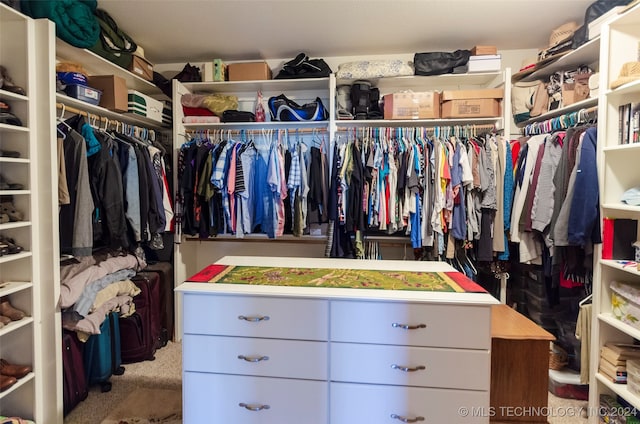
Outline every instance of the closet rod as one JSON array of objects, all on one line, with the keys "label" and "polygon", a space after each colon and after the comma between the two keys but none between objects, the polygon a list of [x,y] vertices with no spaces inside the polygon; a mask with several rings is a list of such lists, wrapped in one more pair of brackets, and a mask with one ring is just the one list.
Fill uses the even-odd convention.
[{"label": "closet rod", "polygon": [[249,134],[261,134],[265,131],[288,131],[291,133],[310,133],[327,132],[327,127],[318,127],[316,128],[272,128],[250,129],[225,129],[221,128],[196,130],[190,129],[185,131],[186,134],[203,134],[221,132],[225,134],[233,134],[237,135],[242,133]]},{"label": "closet rod", "polygon": [[71,114],[81,115],[86,117],[95,116],[101,120],[99,121],[105,121],[103,120],[109,121],[109,119],[105,117],[100,116],[96,114],[92,114],[83,110],[78,109],[71,106],[66,106],[65,104],[61,103],[56,103],[56,108],[59,109],[63,109],[65,113],[66,112],[73,113]]},{"label": "closet rod", "polygon": [[588,123],[590,121],[595,121],[597,117],[598,106],[593,106],[591,107],[559,115],[558,116],[537,122],[531,123],[521,128],[525,136],[543,134],[565,129],[575,125]]},{"label": "closet rod", "polygon": [[63,109],[63,114],[67,112],[78,115],[84,116],[90,119],[94,117],[98,118],[100,122],[104,122],[105,126],[107,127],[110,125],[116,125],[118,129],[119,126],[126,127],[124,126],[135,127],[142,129],[155,133],[155,130],[151,129],[135,124],[127,124],[124,122],[119,120],[111,119],[101,115],[89,112],[70,106],[68,106],[62,103],[56,103],[56,109]]}]

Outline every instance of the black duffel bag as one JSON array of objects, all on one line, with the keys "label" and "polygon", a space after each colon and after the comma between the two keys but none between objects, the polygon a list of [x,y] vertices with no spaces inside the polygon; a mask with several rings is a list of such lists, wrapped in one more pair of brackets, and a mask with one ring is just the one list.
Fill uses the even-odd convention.
[{"label": "black duffel bag", "polygon": [[573,39],[572,49],[575,49],[590,40],[589,39],[588,28],[589,24],[604,14],[608,12],[613,8],[619,6],[625,6],[633,0],[596,0],[587,7],[585,11],[585,17],[583,25],[575,31]]},{"label": "black duffel bag", "polygon": [[454,68],[465,65],[468,63],[471,54],[470,50],[457,50],[453,52],[438,52],[416,53],[414,56],[414,61],[415,75],[420,75],[424,76],[437,75],[452,73]]}]

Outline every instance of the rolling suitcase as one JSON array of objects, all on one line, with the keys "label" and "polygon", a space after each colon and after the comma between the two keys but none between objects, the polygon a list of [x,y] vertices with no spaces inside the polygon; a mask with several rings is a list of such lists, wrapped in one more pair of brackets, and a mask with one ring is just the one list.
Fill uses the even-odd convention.
[{"label": "rolling suitcase", "polygon": [[160,304],[160,280],[157,272],[140,272],[131,280],[141,289],[141,293],[134,297],[135,311],[132,315],[125,318],[120,318],[121,350],[123,364],[155,359],[155,352],[161,345]]},{"label": "rolling suitcase", "polygon": [[75,408],[79,403],[87,398],[88,394],[88,388],[83,361],[83,349],[84,345],[78,338],[74,332],[63,330],[62,339],[62,346],[63,350],[62,354],[63,366],[63,413],[65,416]]},{"label": "rolling suitcase", "polygon": [[124,373],[121,356],[121,339],[118,312],[110,312],[106,317],[100,327],[100,334],[94,334],[87,340],[84,351],[84,366],[87,379],[89,386],[100,383],[102,392],[107,392],[111,390],[111,383],[109,380],[112,375],[120,375]]},{"label": "rolling suitcase", "polygon": [[154,272],[158,273],[160,280],[160,313],[161,335],[162,346],[165,346],[168,341],[173,339],[174,335],[174,282],[173,267],[171,263],[167,262],[156,262],[150,264],[142,271],[147,272]]}]

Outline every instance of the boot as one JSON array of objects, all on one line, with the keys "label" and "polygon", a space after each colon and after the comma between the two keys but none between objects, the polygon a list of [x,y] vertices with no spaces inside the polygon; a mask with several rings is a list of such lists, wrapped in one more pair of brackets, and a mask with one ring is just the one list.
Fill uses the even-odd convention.
[{"label": "boot", "polygon": [[383,115],[379,105],[380,99],[380,93],[378,88],[372,88],[370,92],[370,104],[369,109],[367,115],[367,119],[383,119]]},{"label": "boot", "polygon": [[7,298],[0,299],[0,315],[2,315],[9,318],[13,321],[17,321],[25,317],[26,314],[22,311],[13,307]]},{"label": "boot", "polygon": [[32,367],[27,365],[19,365],[10,363],[4,359],[0,359],[0,375],[14,377],[18,379],[22,378],[32,371]]},{"label": "boot", "polygon": [[360,80],[354,82],[351,87],[351,94],[350,92],[354,118],[357,120],[366,120],[371,101],[370,102],[371,83],[368,81]]},{"label": "boot", "polygon": [[17,382],[17,379],[14,377],[2,375],[0,373],[0,392],[7,390]]}]

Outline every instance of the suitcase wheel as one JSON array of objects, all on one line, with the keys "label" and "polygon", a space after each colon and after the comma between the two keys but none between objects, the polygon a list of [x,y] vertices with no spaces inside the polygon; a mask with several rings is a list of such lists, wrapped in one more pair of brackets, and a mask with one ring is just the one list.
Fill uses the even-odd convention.
[{"label": "suitcase wheel", "polygon": [[112,388],[112,383],[107,381],[108,382],[105,382],[101,383],[101,392],[103,393],[110,392]]},{"label": "suitcase wheel", "polygon": [[121,366],[117,368],[113,371],[114,376],[115,375],[123,375],[125,371],[125,368],[123,366]]}]

